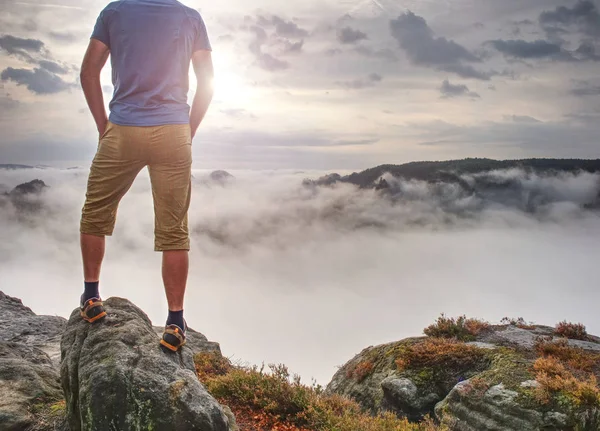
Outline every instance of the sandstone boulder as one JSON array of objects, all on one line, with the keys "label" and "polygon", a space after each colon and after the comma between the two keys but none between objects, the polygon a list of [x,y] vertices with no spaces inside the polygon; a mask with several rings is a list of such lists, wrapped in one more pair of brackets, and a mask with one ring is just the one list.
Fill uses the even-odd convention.
[{"label": "sandstone boulder", "polygon": [[233,427],[219,404],[207,392],[195,376],[192,349],[186,346],[177,354],[162,351],[159,345],[159,339],[148,318],[143,312],[129,301],[119,298],[109,298],[105,303],[108,315],[100,324],[90,325],[80,319],[77,308],[72,314],[61,341],[62,364],[61,369],[61,380],[66,399],[67,415],[71,431],[140,430],[169,431],[173,430],[200,431],[226,431]]}]

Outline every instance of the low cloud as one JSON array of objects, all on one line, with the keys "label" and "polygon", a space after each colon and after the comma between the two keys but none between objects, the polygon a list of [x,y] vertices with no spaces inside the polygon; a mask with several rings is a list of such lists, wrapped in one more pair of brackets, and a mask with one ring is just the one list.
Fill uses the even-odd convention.
[{"label": "low cloud", "polygon": [[343,28],[338,30],[337,35],[337,39],[340,43],[345,44],[354,44],[362,40],[368,39],[367,34],[359,30],[348,27]]},{"label": "low cloud", "polygon": [[379,83],[383,80],[382,76],[376,73],[371,73],[365,78],[358,79],[349,81],[339,81],[337,84],[345,88],[350,89],[365,89],[363,88],[373,87]]},{"label": "low cloud", "polygon": [[42,60],[38,62],[40,66],[50,72],[57,74],[67,74],[70,70],[66,67],[61,65],[56,62],[48,60]]},{"label": "low cloud", "polygon": [[557,44],[548,42],[544,40],[537,40],[532,42],[528,42],[524,40],[493,40],[488,43],[501,53],[508,57],[523,59],[557,58],[563,54],[561,46]]},{"label": "low cloud", "polygon": [[17,69],[9,67],[0,74],[1,81],[12,81],[19,85],[26,86],[28,90],[36,94],[42,95],[58,93],[69,89],[74,85],[64,81],[57,75],[43,68],[25,69]]},{"label": "low cloud", "polygon": [[287,38],[301,38],[305,37],[309,35],[308,31],[300,27],[292,21],[288,21],[276,15],[274,15],[269,18],[262,16],[258,16],[257,20],[257,24],[263,27],[274,27],[276,35]]},{"label": "low cloud", "polygon": [[532,124],[541,123],[541,121],[535,118],[530,116],[518,115],[513,115],[509,116],[504,116],[505,120],[511,121],[515,123],[526,124]]},{"label": "low cloud", "polygon": [[480,63],[481,59],[464,47],[453,41],[442,37],[436,37],[423,18],[409,11],[390,22],[390,27],[392,35],[397,41],[408,57],[411,62],[417,65],[453,73],[465,78],[470,78],[484,80],[490,80],[491,73],[478,70],[468,63]]},{"label": "low cloud", "polygon": [[600,14],[596,5],[592,1],[586,0],[579,0],[573,7],[561,6],[551,11],[547,11],[542,13],[539,18],[539,22],[542,27],[550,37],[574,31],[593,38],[600,38]]},{"label": "low cloud", "polygon": [[570,94],[581,97],[590,96],[600,96],[600,84],[594,84],[588,81],[578,81],[575,87],[570,90]]},{"label": "low cloud", "polygon": [[69,89],[73,84],[65,82],[59,75],[66,75],[70,71],[69,67],[51,59],[51,57],[43,41],[36,39],[26,39],[17,37],[10,35],[0,36],[0,48],[5,51],[10,55],[14,56],[24,61],[29,64],[39,66],[32,69],[18,68],[9,67],[2,71],[0,77],[4,82],[8,81],[12,81],[20,85],[24,85],[32,92],[36,94],[48,94],[57,93]]},{"label": "low cloud", "polygon": [[477,93],[469,90],[467,86],[463,84],[459,84],[455,85],[450,83],[448,80],[444,80],[440,88],[441,93],[443,98],[468,97],[474,99],[480,98],[480,95]]},{"label": "low cloud", "polygon": [[0,47],[6,51],[10,54],[22,54],[24,51],[36,53],[40,53],[44,48],[44,44],[41,40],[35,39],[25,39],[17,37],[10,35],[5,35],[0,38]]},{"label": "low cloud", "polygon": [[556,43],[543,40],[530,41],[520,40],[495,40],[487,42],[506,57],[510,59],[527,60],[536,60],[549,59],[555,61],[565,61],[569,62],[576,61],[600,61],[600,55],[597,54],[596,46],[592,43],[588,41],[582,41],[578,48],[573,51],[566,50],[561,43]]},{"label": "low cloud", "polygon": [[299,27],[294,21],[288,21],[278,16],[274,15],[270,17],[260,15],[255,18],[249,16],[244,19],[246,23],[242,28],[250,32],[253,38],[249,45],[249,49],[255,58],[257,66],[262,69],[271,72],[281,71],[290,68],[289,62],[278,57],[303,53],[304,42],[303,38],[309,36],[308,31]]},{"label": "low cloud", "polygon": [[79,36],[74,33],[68,32],[52,31],[47,34],[54,40],[63,43],[73,43],[77,42],[80,38]]},{"label": "low cloud", "polygon": [[398,61],[398,57],[396,53],[390,49],[376,49],[366,46],[361,45],[354,48],[354,51],[359,54],[366,57],[371,58],[387,60],[393,62]]},{"label": "low cloud", "polygon": [[[390,185],[389,196],[343,184],[326,188],[301,187],[302,178],[320,176],[324,172],[232,171],[236,179],[225,186],[206,182],[209,172],[195,170],[190,218],[192,249],[186,304],[188,324],[220,343],[225,355],[256,364],[263,362],[284,363],[308,381],[313,377],[325,385],[340,365],[366,346],[417,335],[442,312],[452,316],[465,314],[496,322],[508,314],[551,326],[564,319],[583,322],[591,333],[600,333],[600,322],[594,304],[600,300],[596,282],[600,220],[596,212],[582,209],[598,192],[599,176],[590,174],[538,175],[517,170],[460,176],[459,181],[433,184],[385,177]],[[68,316],[79,301],[76,287],[82,285],[78,241],[78,226],[88,167],[67,171],[40,169],[25,171],[0,171],[0,182],[9,188],[38,177],[51,186],[41,198],[44,210],[33,214],[19,214],[8,202],[0,206],[3,239],[0,243],[0,277],[5,293],[19,297],[37,313]],[[160,255],[152,251],[154,225],[150,182],[144,170],[120,205],[114,237],[106,239],[109,245],[103,268],[101,287],[103,297],[124,296],[141,306],[157,326],[164,323],[167,310],[160,278]],[[239,328],[254,336],[240,338]]]},{"label": "low cloud", "polygon": [[229,117],[237,119],[249,119],[256,120],[257,118],[255,115],[248,111],[244,109],[234,108],[228,108],[226,109],[221,109],[220,112],[228,116]]}]

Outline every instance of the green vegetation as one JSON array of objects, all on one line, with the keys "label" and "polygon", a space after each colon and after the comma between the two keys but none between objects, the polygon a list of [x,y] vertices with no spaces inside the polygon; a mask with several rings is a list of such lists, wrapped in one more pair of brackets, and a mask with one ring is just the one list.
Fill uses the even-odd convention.
[{"label": "green vegetation", "polygon": [[438,338],[428,338],[419,343],[402,346],[397,350],[395,363],[398,370],[404,373],[420,387],[425,386],[443,395],[447,394],[459,381],[468,379],[488,368],[490,364],[490,351],[452,339]]},{"label": "green vegetation", "polygon": [[600,160],[558,159],[540,159],[506,160],[502,161],[478,158],[469,158],[458,160],[427,162],[414,162],[401,165],[382,165],[343,177],[341,181],[351,183],[363,187],[371,187],[385,172],[397,177],[426,181],[436,181],[443,180],[461,182],[456,176],[463,174],[476,174],[494,170],[518,168],[539,173],[550,172],[573,172],[584,171],[592,173],[600,171]]},{"label": "green vegetation", "polygon": [[59,401],[51,401],[45,402],[43,401],[37,402],[30,407],[30,412],[35,418],[34,426],[31,430],[47,430],[62,429],[62,427],[65,423],[66,419],[66,403],[63,399]]}]

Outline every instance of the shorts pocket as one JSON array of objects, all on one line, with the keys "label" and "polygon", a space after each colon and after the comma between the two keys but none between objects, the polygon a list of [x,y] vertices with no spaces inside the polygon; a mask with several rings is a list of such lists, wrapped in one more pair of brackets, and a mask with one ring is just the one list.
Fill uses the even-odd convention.
[{"label": "shorts pocket", "polygon": [[109,120],[108,122],[105,129],[103,133],[100,137],[99,139],[100,141],[105,138],[111,129],[112,129],[113,123],[112,124]]}]

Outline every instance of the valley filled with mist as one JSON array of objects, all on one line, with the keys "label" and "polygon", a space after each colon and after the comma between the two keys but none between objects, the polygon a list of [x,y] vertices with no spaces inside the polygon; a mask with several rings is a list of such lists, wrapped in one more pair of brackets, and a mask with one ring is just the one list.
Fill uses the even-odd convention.
[{"label": "valley filled with mist", "polygon": [[[189,326],[220,342],[224,355],[246,363],[284,363],[308,381],[312,378],[325,385],[341,364],[365,347],[420,334],[439,314],[475,316],[495,323],[506,316],[553,326],[563,319],[586,324],[590,333],[600,333],[600,319],[593,305],[600,301],[597,279],[600,250],[600,174],[583,171],[537,171],[517,166],[490,171],[453,173],[417,179],[378,171],[373,185],[348,182],[348,177],[322,177],[327,172],[305,171],[231,171],[232,177],[209,175],[210,171],[194,171],[194,188],[190,214],[192,237],[191,266],[186,301],[186,316]],[[78,238],[79,220],[88,172],[84,169],[0,169],[0,194],[36,178],[48,185],[41,193],[24,196],[19,204],[8,194],[0,196],[0,282],[3,292],[21,299],[37,313],[68,316],[78,304],[82,283]],[[130,299],[148,313],[154,324],[161,325],[166,317],[166,306],[160,274],[160,254],[153,252],[153,209],[149,178],[144,170],[121,203],[114,236],[108,240],[101,284],[102,297],[121,296]]]}]

